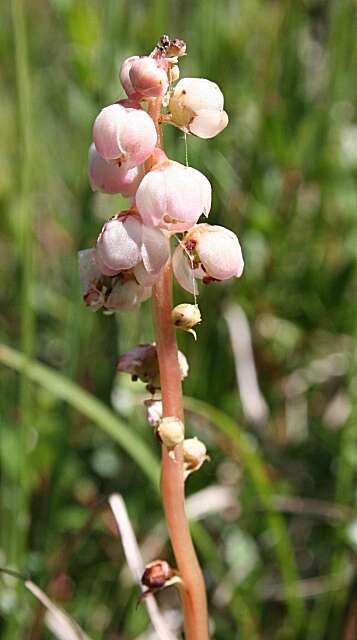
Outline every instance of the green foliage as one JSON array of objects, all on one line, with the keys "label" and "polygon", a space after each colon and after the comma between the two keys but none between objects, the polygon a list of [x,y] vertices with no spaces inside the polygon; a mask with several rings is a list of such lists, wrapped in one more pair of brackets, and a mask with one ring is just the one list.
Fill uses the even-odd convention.
[{"label": "green foliage", "polygon": [[[0,125],[3,154],[0,159],[1,367],[1,506],[0,565],[26,572],[46,591],[61,572],[70,577],[68,598],[61,603],[93,639],[137,638],[148,627],[145,610],[136,606],[137,590],[127,578],[121,544],[112,534],[104,505],[112,490],[123,494],[139,541],[151,553],[170,558],[158,494],[159,448],[145,422],[140,404],[145,388],[115,375],[117,354],[153,336],[148,302],[138,314],[107,316],[85,310],[79,297],[76,251],[93,244],[103,221],[123,206],[122,199],[91,193],[85,171],[92,123],[101,106],[121,97],[117,68],[126,55],[149,52],[163,31],[187,40],[189,54],[181,63],[181,76],[202,76],[218,82],[225,95],[231,125],[213,141],[188,139],[188,162],[208,175],[215,189],[211,221],[231,227],[240,237],[247,266],[241,280],[204,288],[199,302],[204,321],[198,330],[198,343],[181,333],[178,341],[190,360],[190,376],[185,383],[187,399],[188,431],[206,442],[212,460],[187,481],[188,495],[218,485],[235,498],[232,507],[207,512],[202,522],[192,521],[192,529],[205,573],[215,638],[340,640],[353,625],[356,539],[356,330],[357,165],[356,84],[357,65],[356,6],[353,0],[264,1],[260,0],[118,2],[114,0],[53,0],[46,2],[11,0],[1,5],[0,54],[2,59]],[[258,426],[246,417],[224,314],[230,305],[240,305],[249,321],[260,387],[270,409],[266,425]],[[36,633],[38,606],[9,576],[0,579],[0,631],[5,640],[16,640]],[[185,147],[180,131],[164,130],[168,154],[184,163]],[[160,603],[175,608],[175,595],[170,591],[160,594]],[[176,288],[177,304],[190,296]]]}]

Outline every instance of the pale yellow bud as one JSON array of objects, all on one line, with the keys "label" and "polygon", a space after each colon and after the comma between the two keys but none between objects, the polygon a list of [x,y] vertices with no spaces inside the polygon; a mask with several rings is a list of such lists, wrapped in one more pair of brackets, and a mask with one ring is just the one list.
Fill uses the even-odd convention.
[{"label": "pale yellow bud", "polygon": [[159,423],[157,430],[158,435],[163,443],[168,449],[172,449],[184,440],[184,425],[182,421],[175,417],[164,417]]},{"label": "pale yellow bud", "polygon": [[208,458],[206,446],[196,437],[188,439],[185,439],[183,445],[184,462],[185,478],[193,471],[197,471]]},{"label": "pale yellow bud", "polygon": [[195,334],[192,330],[192,327],[201,322],[201,314],[198,306],[196,305],[183,303],[176,306],[172,311],[172,318],[173,322],[176,327],[186,331],[190,331]]}]

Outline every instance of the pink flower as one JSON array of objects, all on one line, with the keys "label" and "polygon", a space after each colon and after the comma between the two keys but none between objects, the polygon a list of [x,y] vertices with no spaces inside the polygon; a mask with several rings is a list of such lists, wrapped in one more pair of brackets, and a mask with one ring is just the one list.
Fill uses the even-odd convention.
[{"label": "pink flower", "polygon": [[124,164],[129,169],[143,163],[152,153],[156,145],[157,135],[154,123],[150,116],[143,109],[127,107],[117,103],[104,108],[96,118],[93,128],[93,139],[98,153],[107,161],[115,161],[119,164]]},{"label": "pink flower", "polygon": [[102,158],[97,151],[94,144],[91,144],[89,148],[88,163],[88,171],[90,183],[92,190],[110,194],[120,193],[126,197],[130,197],[134,195],[141,179],[141,174],[137,166],[129,170],[124,164],[120,167],[116,164],[109,163]]},{"label": "pink flower", "polygon": [[224,102],[224,97],[217,84],[202,78],[184,78],[178,82],[169,103],[169,108],[172,115],[173,122],[185,130],[202,138],[212,138],[222,131],[228,125],[228,118],[227,113],[223,110]]},{"label": "pink flower", "polygon": [[193,293],[197,293],[195,278],[200,279],[206,284],[212,281],[226,280],[232,277],[240,277],[243,271],[244,265],[241,249],[237,236],[230,230],[220,226],[211,226],[207,224],[199,224],[192,228],[179,246],[175,250],[173,258],[173,270],[178,281],[183,288]]},{"label": "pink flower", "polygon": [[147,98],[158,97],[162,96],[166,93],[168,86],[167,64],[163,59],[159,60],[149,56],[144,56],[130,62],[129,76],[131,83],[131,85],[136,95]]},{"label": "pink flower", "polygon": [[132,269],[137,282],[145,287],[152,286],[169,257],[169,242],[167,237],[158,229],[149,228],[145,226],[139,216],[134,213],[124,212],[110,220],[105,224],[97,240],[96,257],[98,266],[102,273],[111,276]]},{"label": "pink flower", "polygon": [[136,205],[145,224],[171,231],[185,231],[192,227],[197,221],[201,214],[208,216],[211,205],[211,185],[205,176],[197,170],[169,160],[157,165],[142,179],[136,194]]}]

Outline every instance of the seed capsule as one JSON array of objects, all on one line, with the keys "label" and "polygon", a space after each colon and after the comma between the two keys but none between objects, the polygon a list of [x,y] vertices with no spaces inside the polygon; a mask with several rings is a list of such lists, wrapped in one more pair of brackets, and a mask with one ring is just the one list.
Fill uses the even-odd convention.
[{"label": "seed capsule", "polygon": [[197,471],[208,458],[206,446],[196,437],[188,439],[185,439],[183,445],[184,462],[185,478],[193,471]]},{"label": "seed capsule", "polygon": [[184,425],[181,420],[175,417],[164,417],[159,423],[157,430],[158,435],[163,443],[168,449],[172,449],[184,440]]},{"label": "seed capsule", "polygon": [[172,311],[172,319],[175,326],[185,331],[191,331],[193,327],[197,324],[201,322],[201,314],[198,305],[188,304],[184,303],[176,306]]},{"label": "seed capsule", "polygon": [[149,590],[162,588],[168,580],[172,578],[174,574],[172,569],[166,561],[158,559],[146,565],[144,572],[141,579],[142,584],[150,589]]}]

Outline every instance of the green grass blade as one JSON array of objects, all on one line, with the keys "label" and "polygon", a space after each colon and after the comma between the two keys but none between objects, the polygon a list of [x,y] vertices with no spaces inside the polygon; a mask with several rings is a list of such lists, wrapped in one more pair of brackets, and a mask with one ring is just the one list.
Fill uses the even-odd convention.
[{"label": "green grass blade", "polygon": [[159,462],[146,445],[131,429],[100,401],[61,374],[42,364],[27,358],[19,352],[5,345],[0,345],[0,362],[16,371],[23,372],[34,382],[46,389],[59,399],[67,402],[75,409],[91,420],[108,435],[116,441],[136,463],[142,471],[150,480],[157,490],[158,489],[159,473]]}]

